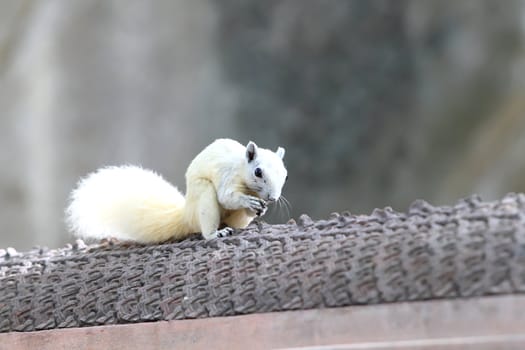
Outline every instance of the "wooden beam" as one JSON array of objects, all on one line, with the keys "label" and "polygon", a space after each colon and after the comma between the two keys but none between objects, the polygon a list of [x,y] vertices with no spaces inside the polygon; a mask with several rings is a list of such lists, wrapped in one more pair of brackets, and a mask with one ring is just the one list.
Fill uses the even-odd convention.
[{"label": "wooden beam", "polygon": [[266,349],[340,350],[367,349],[485,349],[525,349],[525,295],[506,295],[502,296],[462,299],[395,303],[388,304],[255,314],[239,316],[129,324],[0,334],[0,348],[13,350],[20,349],[137,349],[247,349],[251,350]]}]

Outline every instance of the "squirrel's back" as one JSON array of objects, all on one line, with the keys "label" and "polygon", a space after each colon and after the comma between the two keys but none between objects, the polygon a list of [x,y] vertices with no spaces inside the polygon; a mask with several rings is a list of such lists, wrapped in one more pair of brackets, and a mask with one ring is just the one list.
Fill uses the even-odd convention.
[{"label": "squirrel's back", "polygon": [[191,229],[186,227],[184,217],[184,197],[175,187],[166,181],[159,175],[149,170],[134,166],[105,167],[89,175],[80,181],[76,189],[72,192],[70,204],[66,211],[66,221],[70,230],[78,236],[88,238],[105,238],[109,236],[123,240],[132,240],[140,242],[159,242],[178,235],[187,235]]},{"label": "squirrel's back", "polygon": [[218,182],[226,176],[237,177],[240,181],[244,175],[240,173],[243,168],[242,164],[245,158],[245,146],[234,140],[228,139],[217,139],[201,151],[192,161],[188,167],[186,174],[186,180],[189,181],[200,178],[206,178],[213,182],[218,188]]}]

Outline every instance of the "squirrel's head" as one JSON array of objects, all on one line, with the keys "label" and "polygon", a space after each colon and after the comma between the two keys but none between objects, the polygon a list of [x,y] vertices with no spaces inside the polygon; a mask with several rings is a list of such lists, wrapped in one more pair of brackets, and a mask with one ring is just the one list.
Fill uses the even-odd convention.
[{"label": "squirrel's head", "polygon": [[250,141],[246,147],[246,157],[247,167],[246,184],[248,188],[257,194],[259,198],[269,202],[277,201],[281,195],[282,189],[287,178],[287,171],[283,163],[283,158],[285,153],[285,149],[279,146],[276,152],[266,149],[258,148],[254,142]]}]

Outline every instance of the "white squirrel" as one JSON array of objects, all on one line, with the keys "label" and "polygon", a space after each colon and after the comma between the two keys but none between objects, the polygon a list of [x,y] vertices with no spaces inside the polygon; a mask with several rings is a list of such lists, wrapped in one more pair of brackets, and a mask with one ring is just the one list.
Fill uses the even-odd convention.
[{"label": "white squirrel", "polygon": [[152,171],[135,166],[104,167],[80,180],[76,188],[72,191],[69,205],[66,211],[66,222],[70,231],[79,237],[100,239],[107,238],[145,243],[161,242],[171,238],[180,239],[199,232],[207,239],[231,235],[234,228],[244,228],[257,216],[265,215],[267,203],[280,199],[282,188],[287,178],[287,171],[282,160],[285,153],[284,148],[279,147],[276,152],[260,148],[251,141],[245,146],[231,139],[218,139],[209,145],[194,158],[186,171],[186,182],[187,192],[185,198],[174,186]]}]

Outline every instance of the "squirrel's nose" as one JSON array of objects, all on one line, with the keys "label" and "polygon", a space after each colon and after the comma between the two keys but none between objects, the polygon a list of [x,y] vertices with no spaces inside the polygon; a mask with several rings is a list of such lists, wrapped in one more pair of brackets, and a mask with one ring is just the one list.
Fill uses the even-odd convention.
[{"label": "squirrel's nose", "polygon": [[269,202],[273,202],[276,201],[276,198],[269,196],[268,199]]}]

